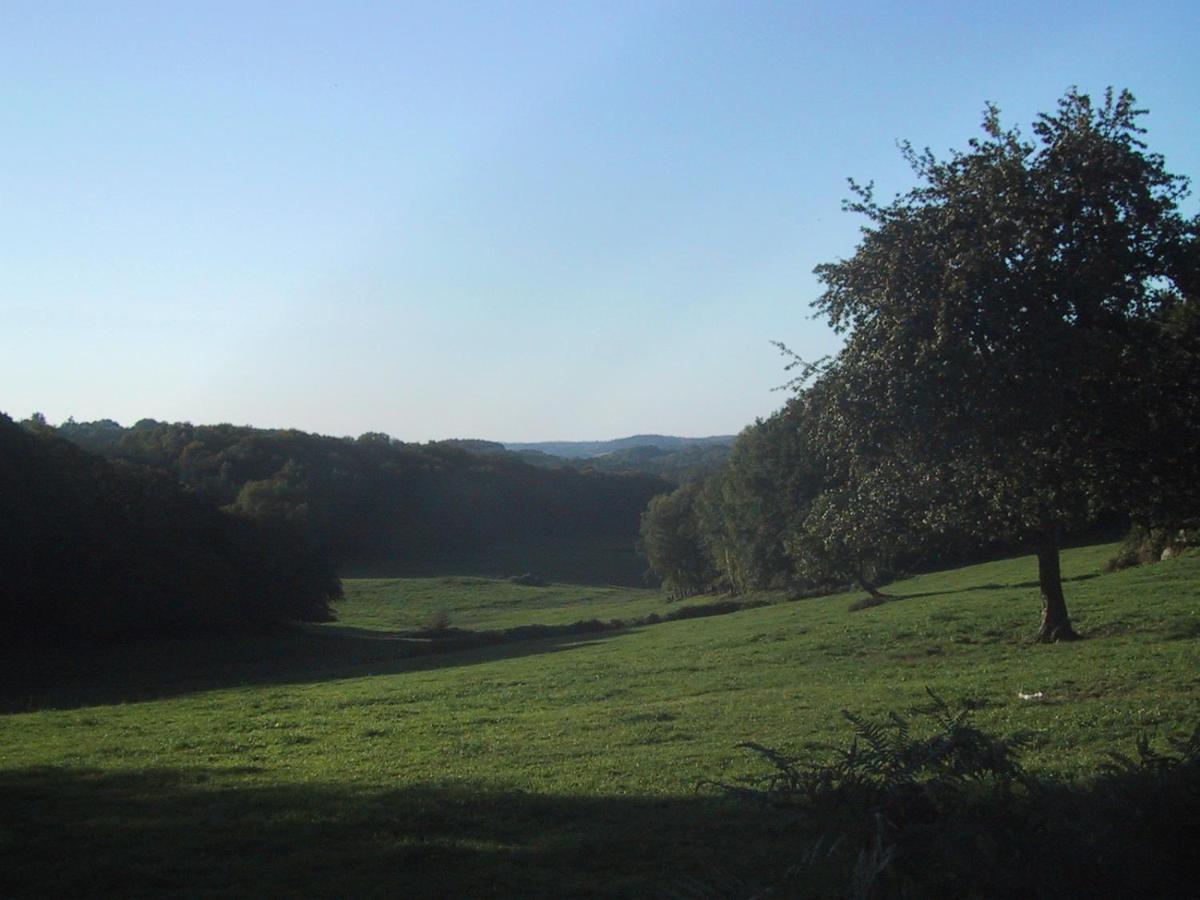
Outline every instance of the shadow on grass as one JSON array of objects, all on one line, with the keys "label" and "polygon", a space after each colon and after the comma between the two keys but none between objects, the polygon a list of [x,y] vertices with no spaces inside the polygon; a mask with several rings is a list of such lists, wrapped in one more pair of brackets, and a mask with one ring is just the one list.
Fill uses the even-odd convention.
[{"label": "shadow on grass", "polygon": [[297,684],[461,666],[573,649],[626,633],[631,629],[672,621],[723,615],[767,605],[762,600],[726,600],[682,605],[664,614],[652,614],[636,619],[602,621],[594,619],[558,624],[531,624],[496,630],[387,631],[332,624],[308,626],[265,634],[184,639],[178,638],[143,639],[135,642],[85,647],[29,648],[0,657],[0,714],[161,699],[199,691],[264,684]]},{"label": "shadow on grass", "polygon": [[403,787],[395,790],[339,784],[255,785],[227,769],[115,772],[43,768],[0,772],[0,790],[9,812],[0,835],[0,895],[7,897],[138,896],[422,897],[745,896],[759,892],[791,862],[789,847],[794,838],[754,807],[710,797],[677,798],[540,796],[473,785]]},{"label": "shadow on grass", "polygon": [[[940,596],[949,596],[984,591],[1011,590],[1023,590],[1039,588],[1041,584],[1037,581],[1026,581],[1022,582],[1002,584],[993,582],[961,588],[903,594],[888,594],[881,598],[866,598],[851,605],[851,610],[856,611],[894,602]],[[1062,579],[1064,584],[1086,581],[1099,577],[1101,573],[1087,573]]]},{"label": "shadow on grass", "polygon": [[[6,898],[100,896],[127,898],[189,896],[304,897],[835,897],[856,895],[854,869],[872,849],[870,819],[836,806],[809,817],[797,808],[716,797],[548,796],[462,783],[387,788],[374,784],[254,782],[269,773],[243,769],[104,771],[60,768],[0,770],[5,816],[0,822],[0,895]],[[869,896],[1193,897],[1200,870],[1197,769],[1191,766],[1168,772],[1149,771],[1077,785],[1046,785],[1034,796],[999,794],[995,803],[947,800],[941,815],[927,815],[929,799],[914,793],[892,812],[905,827],[886,839],[902,841],[902,853],[877,846],[878,878],[860,885]]]},{"label": "shadow on grass", "polygon": [[322,626],[257,635],[150,639],[127,643],[85,647],[28,648],[0,655],[0,714],[157,700],[204,691],[252,685],[303,684],[350,678],[473,665],[503,659],[565,651],[616,636],[619,631],[608,631],[603,635],[566,633],[508,642],[437,642],[415,639],[405,634]]}]

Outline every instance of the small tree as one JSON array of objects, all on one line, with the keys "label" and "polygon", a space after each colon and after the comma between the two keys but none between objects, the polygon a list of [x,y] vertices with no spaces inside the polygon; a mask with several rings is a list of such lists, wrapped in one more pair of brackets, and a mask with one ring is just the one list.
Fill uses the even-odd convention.
[{"label": "small tree", "polygon": [[803,405],[795,398],[783,408],[741,431],[723,468],[709,479],[699,503],[699,523],[714,562],[733,590],[777,588],[793,585],[797,579],[796,565],[788,550],[789,535],[796,529],[822,485],[823,470],[805,441]]},{"label": "small tree", "polygon": [[675,491],[652,498],[642,515],[639,547],[652,572],[661,579],[663,587],[674,600],[707,590],[717,574],[700,531],[696,507],[698,495],[704,488],[702,483],[692,482],[679,487]]},{"label": "small tree", "polygon": [[[1156,367],[1144,364],[1159,352],[1163,308],[1178,303],[1196,269],[1196,222],[1183,219],[1177,205],[1187,192],[1186,179],[1167,173],[1161,156],[1146,151],[1132,94],[1108,92],[1102,105],[1073,89],[1033,124],[1033,141],[1002,125],[996,107],[986,108],[982,136],[944,160],[903,147],[921,185],[883,206],[874,200],[871,187],[851,184],[855,197],[846,207],[869,220],[854,256],[815,269],[826,290],[814,304],[848,342],[818,383],[828,399],[815,435],[828,454],[840,456],[862,509],[901,491],[928,501],[910,527],[923,531],[971,528],[982,541],[1000,538],[1025,542],[1037,552],[1043,611],[1040,640],[1074,639],[1062,588],[1058,554],[1065,534],[1106,508],[1130,508],[1157,450],[1145,438],[1162,432],[1156,424]],[[1192,472],[1174,474],[1195,480],[1196,453],[1177,455]]]}]

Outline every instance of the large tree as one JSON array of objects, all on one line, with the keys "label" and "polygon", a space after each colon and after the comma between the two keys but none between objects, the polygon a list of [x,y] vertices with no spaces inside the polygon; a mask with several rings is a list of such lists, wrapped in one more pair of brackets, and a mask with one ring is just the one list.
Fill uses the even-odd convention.
[{"label": "large tree", "polygon": [[[1036,551],[1043,608],[1041,641],[1074,639],[1058,569],[1062,537],[1105,509],[1127,509],[1146,494],[1145,478],[1162,471],[1147,435],[1161,434],[1153,360],[1160,355],[1167,309],[1184,306],[1196,269],[1196,224],[1178,211],[1188,181],[1167,171],[1162,156],[1147,151],[1133,95],[1109,91],[1099,105],[1073,89],[1032,125],[1032,138],[1002,124],[996,107],[987,107],[981,136],[944,159],[903,146],[919,186],[883,205],[875,201],[871,187],[851,183],[854,199],[846,207],[868,219],[853,256],[815,269],[825,289],[814,305],[848,340],[817,385],[826,399],[816,434],[828,452],[843,459],[860,508],[870,510],[870,497],[893,498],[898,490],[922,499],[922,512],[910,526],[923,532],[971,529],[980,540],[1018,540]],[[1194,469],[1197,454],[1173,452],[1173,458]]]}]

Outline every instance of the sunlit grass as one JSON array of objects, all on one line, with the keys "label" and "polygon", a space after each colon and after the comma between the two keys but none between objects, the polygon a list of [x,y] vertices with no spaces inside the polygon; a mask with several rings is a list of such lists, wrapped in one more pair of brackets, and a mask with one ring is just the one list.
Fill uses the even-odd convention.
[{"label": "sunlit grass", "polygon": [[551,583],[544,587],[524,586],[503,578],[472,576],[444,576],[431,578],[357,579],[345,582],[345,599],[338,605],[338,619],[343,625],[380,630],[410,630],[426,627],[438,612],[446,612],[452,627],[476,629],[502,629],[527,624],[562,624],[591,619],[611,620],[643,617],[654,612],[665,613],[671,608],[656,589]]},{"label": "sunlit grass", "polygon": [[932,690],[952,701],[973,700],[980,726],[999,733],[1034,732],[1026,763],[1035,771],[1073,776],[1094,771],[1111,748],[1128,750],[1137,734],[1176,735],[1200,722],[1200,558],[1191,557],[1115,574],[1100,574],[1111,547],[1072,550],[1063,558],[1069,605],[1084,642],[1051,646],[1031,643],[1039,614],[1034,562],[1028,558],[921,576],[890,586],[891,602],[851,613],[856,594],[788,602],[727,615],[586,636],[526,641],[459,653],[430,654],[387,636],[443,607],[459,627],[484,628],[642,615],[667,604],[651,591],[585,587],[528,588],[500,580],[432,578],[349,583],[341,623],[294,635],[125,647],[81,656],[51,655],[8,664],[6,708],[32,710],[0,717],[1,788],[18,814],[0,829],[0,894],[62,894],[103,886],[112,893],[167,893],[234,884],[243,892],[299,890],[311,894],[500,892],[512,895],[605,892],[610,886],[651,894],[674,872],[713,864],[721,873],[767,871],[780,841],[737,811],[694,795],[700,780],[747,775],[756,764],[734,745],[748,739],[794,751],[845,739],[842,708],[869,714],[912,709]]}]

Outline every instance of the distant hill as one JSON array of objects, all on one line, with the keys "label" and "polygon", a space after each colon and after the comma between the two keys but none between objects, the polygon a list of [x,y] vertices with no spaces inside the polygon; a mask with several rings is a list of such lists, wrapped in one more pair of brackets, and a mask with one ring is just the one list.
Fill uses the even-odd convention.
[{"label": "distant hill", "polygon": [[227,424],[209,426],[142,420],[129,429],[109,420],[84,424],[70,420],[52,432],[109,460],[161,470],[208,503],[256,520],[282,520],[294,524],[339,568],[404,566],[433,557],[476,552],[502,541],[535,544],[550,539],[635,538],[641,513],[651,498],[672,488],[668,478],[629,467],[576,466],[563,459],[552,465],[531,465],[496,442],[468,438],[409,445],[378,432],[343,438]]},{"label": "distant hill", "polygon": [[694,438],[648,434],[603,441],[556,441],[521,443],[503,443],[506,449],[516,452],[533,451],[568,459],[589,459],[620,451],[631,450],[635,448],[652,447],[667,451],[675,451],[692,446],[732,446],[736,438],[735,434]]}]

